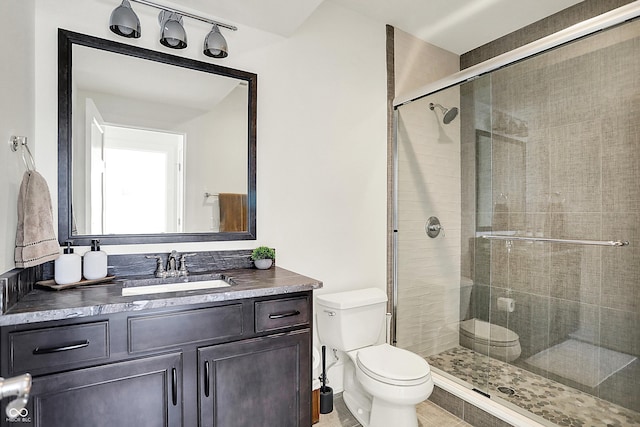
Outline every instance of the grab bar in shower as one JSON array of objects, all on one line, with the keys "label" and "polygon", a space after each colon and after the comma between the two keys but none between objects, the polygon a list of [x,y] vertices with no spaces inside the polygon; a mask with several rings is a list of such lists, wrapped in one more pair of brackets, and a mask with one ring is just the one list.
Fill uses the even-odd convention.
[{"label": "grab bar in shower", "polygon": [[525,237],[505,235],[482,235],[483,238],[491,240],[514,241],[548,242],[553,243],[558,243],[582,245],[601,246],[607,246],[622,247],[627,246],[631,243],[628,241],[620,241],[622,240],[613,241],[580,240],[566,239],[560,239],[537,237]]}]

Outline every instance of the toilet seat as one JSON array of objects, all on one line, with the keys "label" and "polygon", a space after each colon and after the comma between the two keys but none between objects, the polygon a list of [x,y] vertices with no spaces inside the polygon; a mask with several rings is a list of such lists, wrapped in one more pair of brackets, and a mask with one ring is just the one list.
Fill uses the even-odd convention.
[{"label": "toilet seat", "polygon": [[419,385],[429,380],[430,374],[430,367],[426,360],[415,354],[406,350],[395,347],[385,343],[383,344],[364,348],[356,352],[356,362],[359,368],[368,376],[380,382],[392,385],[405,386]]},{"label": "toilet seat", "polygon": [[495,347],[509,347],[517,345],[519,342],[519,338],[518,334],[509,329],[474,318],[460,322],[460,334],[474,340],[475,344],[488,345]]}]

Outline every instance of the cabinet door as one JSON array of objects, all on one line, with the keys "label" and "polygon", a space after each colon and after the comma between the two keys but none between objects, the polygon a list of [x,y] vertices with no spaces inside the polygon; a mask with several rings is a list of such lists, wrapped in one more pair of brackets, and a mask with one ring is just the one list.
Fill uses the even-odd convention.
[{"label": "cabinet door", "polygon": [[310,335],[309,328],[289,333],[203,348],[198,351],[198,357],[200,425],[220,427],[244,427],[267,426],[290,427],[311,425],[310,345]]},{"label": "cabinet door", "polygon": [[98,427],[129,426],[141,427],[180,426],[182,422],[182,353],[173,353],[164,355],[71,371],[64,373],[34,378],[30,399],[28,417],[33,426],[44,427],[63,427],[86,426]]}]

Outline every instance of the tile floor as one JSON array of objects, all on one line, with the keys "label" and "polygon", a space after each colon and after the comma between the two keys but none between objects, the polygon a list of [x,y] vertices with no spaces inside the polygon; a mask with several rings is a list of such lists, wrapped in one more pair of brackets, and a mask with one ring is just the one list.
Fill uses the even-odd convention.
[{"label": "tile floor", "polygon": [[[419,427],[466,427],[471,425],[456,417],[428,400],[417,405]],[[348,410],[342,398],[342,394],[337,394],[334,398],[334,411],[328,414],[321,414],[319,423],[315,424],[314,427],[357,427],[361,426]]]}]

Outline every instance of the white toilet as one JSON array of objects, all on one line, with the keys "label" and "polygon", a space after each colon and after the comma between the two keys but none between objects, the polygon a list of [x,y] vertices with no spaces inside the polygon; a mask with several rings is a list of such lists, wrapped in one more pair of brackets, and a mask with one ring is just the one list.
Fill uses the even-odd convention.
[{"label": "white toilet", "polygon": [[416,405],[429,397],[434,387],[429,365],[424,359],[414,353],[385,344],[377,344],[385,322],[387,296],[382,290],[375,288],[368,288],[360,290],[320,295],[316,297],[317,325],[319,337],[322,344],[346,353],[344,372],[343,397],[346,405],[357,420],[365,427],[418,427]]},{"label": "white toilet", "polygon": [[518,334],[507,328],[478,319],[473,318],[460,322],[459,328],[461,345],[478,352],[508,363],[515,361],[521,354],[521,347]]},{"label": "white toilet", "polygon": [[470,318],[463,320],[465,316],[471,317],[472,312],[471,308],[471,298],[474,282],[470,279],[462,276],[461,281],[461,311],[460,309],[461,320],[459,326],[459,335],[460,345],[475,351],[508,363],[512,362],[519,358],[521,354],[521,347],[518,334],[511,330],[502,326],[484,321],[476,318]]}]

